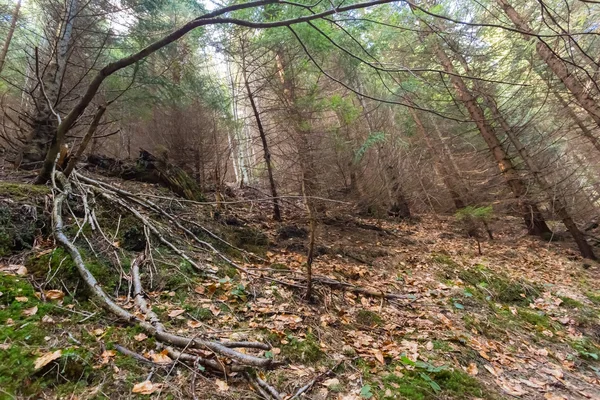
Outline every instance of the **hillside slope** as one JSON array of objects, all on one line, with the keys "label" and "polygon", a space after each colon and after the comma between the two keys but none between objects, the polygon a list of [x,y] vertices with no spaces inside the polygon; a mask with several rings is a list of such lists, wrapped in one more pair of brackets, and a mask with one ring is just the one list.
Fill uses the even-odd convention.
[{"label": "hillside slope", "polygon": [[[260,398],[259,391],[271,398],[288,398],[302,390],[306,399],[460,399],[483,398],[568,399],[600,398],[600,340],[598,264],[584,264],[567,242],[546,243],[525,235],[517,220],[506,217],[492,224],[495,239],[482,242],[482,256],[453,217],[420,216],[418,221],[401,222],[355,218],[349,205],[335,203],[318,224],[314,299],[303,299],[307,223],[300,203],[286,202],[286,220],[279,225],[268,218],[269,204],[250,190],[239,192],[225,210],[217,210],[213,204],[183,201],[151,185],[111,180],[112,188],[141,194],[167,214],[153,212],[132,200],[128,204],[139,216],[78,180],[73,194],[65,199],[65,234],[76,244],[87,267],[117,306],[133,314],[136,320],[126,321],[107,310],[92,288],[86,286],[69,254],[51,238],[49,210],[53,200],[49,190],[20,183],[0,183],[0,212],[4,219],[2,235],[6,245],[0,267],[0,398],[133,398],[148,393],[154,398]],[[274,360],[267,369],[253,369],[249,375],[224,356],[207,347],[174,350],[140,326],[151,314],[142,310],[136,298],[145,297],[150,310],[169,332],[196,340],[260,342],[268,346],[240,349],[243,354]],[[215,362],[228,370],[228,376],[212,372],[209,364],[188,357],[184,354]],[[139,268],[143,291],[136,296],[135,268]],[[15,239],[15,231],[27,231],[22,244]],[[153,232],[138,216],[147,219],[158,232]],[[165,215],[174,216],[188,233]]]}]

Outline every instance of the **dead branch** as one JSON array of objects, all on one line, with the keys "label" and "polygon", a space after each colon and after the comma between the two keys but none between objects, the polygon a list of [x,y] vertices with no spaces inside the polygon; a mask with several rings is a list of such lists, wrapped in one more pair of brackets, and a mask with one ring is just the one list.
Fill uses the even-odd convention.
[{"label": "dead branch", "polygon": [[62,205],[71,190],[71,184],[62,173],[56,172],[56,179],[62,184],[63,190],[61,191],[55,186],[56,194],[54,198],[52,214],[54,223],[54,235],[56,239],[70,254],[76,267],[82,278],[93,294],[101,300],[104,307],[122,320],[135,323],[158,340],[181,348],[198,349],[206,349],[231,359],[243,365],[269,369],[275,365],[272,360],[238,352],[221,343],[193,338],[188,338],[157,329],[153,324],[140,319],[117,304],[110,298],[102,288],[100,284],[87,268],[78,249],[63,232],[64,226],[62,215]]}]

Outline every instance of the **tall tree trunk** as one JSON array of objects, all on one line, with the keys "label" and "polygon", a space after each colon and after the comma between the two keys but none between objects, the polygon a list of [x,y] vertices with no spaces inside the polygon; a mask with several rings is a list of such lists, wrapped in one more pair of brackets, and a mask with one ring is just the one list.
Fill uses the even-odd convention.
[{"label": "tall tree trunk", "polygon": [[19,15],[22,0],[18,0],[13,11],[11,18],[11,23],[2,49],[0,53],[0,75],[2,71],[5,63],[5,62],[11,41],[14,34]]},{"label": "tall tree trunk", "polygon": [[293,77],[285,63],[285,56],[282,51],[278,50],[276,54],[277,73],[283,89],[283,98],[287,106],[289,121],[294,124],[295,138],[298,154],[302,177],[302,191],[309,219],[309,238],[306,267],[307,279],[306,299],[310,302],[312,294],[312,265],[314,257],[315,243],[318,216],[314,197],[317,192],[315,172],[312,156],[312,149],[309,141],[310,129],[303,128],[303,125],[309,123],[309,119],[305,117],[297,101]]},{"label": "tall tree trunk", "polygon": [[267,170],[271,193],[273,200],[273,217],[277,222],[282,220],[277,190],[273,174],[273,170],[271,160],[271,155],[268,144],[266,135],[255,99],[249,83],[245,61],[243,61],[242,68],[242,74],[248,98],[254,115],[264,151],[264,158]]},{"label": "tall tree trunk", "polygon": [[523,217],[529,233],[534,235],[545,236],[551,233],[537,205],[531,200],[526,198],[527,189],[497,136],[496,132],[486,119],[483,111],[461,77],[456,74],[452,62],[440,45],[435,42],[434,47],[435,53],[445,71],[449,73],[451,82],[459,98],[466,108],[493,155],[502,174],[523,212]]},{"label": "tall tree trunk", "polygon": [[545,178],[535,160],[529,153],[518,137],[512,126],[508,122],[501,113],[493,99],[486,95],[484,101],[490,109],[494,117],[499,123],[511,142],[512,142],[521,158],[527,166],[537,183],[547,196],[549,201],[554,204],[554,209],[564,224],[575,241],[583,257],[594,260],[597,259],[590,245],[583,234],[576,225],[566,206],[560,198],[554,196],[551,185]]},{"label": "tall tree trunk", "polygon": [[[411,218],[411,213],[409,204],[397,170],[394,165],[391,159],[385,154],[385,150],[382,145],[376,145],[377,161],[379,169],[382,173],[384,184],[390,205],[388,212],[390,215],[405,219]],[[367,123],[369,137],[376,131],[370,116],[367,112],[364,117]],[[364,113],[368,110],[365,100],[361,95],[357,95],[358,100]],[[362,93],[365,93],[359,80],[357,85]]]},{"label": "tall tree trunk", "polygon": [[[239,119],[237,98],[236,89],[236,83],[232,72],[230,63],[227,61],[227,71],[230,78],[231,96],[232,99],[231,106],[234,123],[233,138],[229,134],[228,137],[233,156],[233,161],[234,171],[236,175],[236,180],[242,188],[244,183],[249,184],[250,180],[249,172],[247,164],[248,160],[245,156],[244,148],[244,144],[241,137]],[[245,57],[242,46],[242,58]]]},{"label": "tall tree trunk", "polygon": [[562,96],[562,95],[557,92],[553,90],[552,92],[563,108],[565,110],[566,110],[570,118],[574,121],[581,131],[583,135],[595,148],[600,153],[600,141],[592,132],[586,125],[584,121],[579,117]]},{"label": "tall tree trunk", "polygon": [[[45,73],[40,79],[39,85],[44,87],[38,89],[36,99],[36,109],[32,117],[32,130],[28,141],[23,151],[23,167],[36,168],[40,162],[44,160],[49,148],[55,143],[58,124],[57,118],[54,114],[59,100],[61,84],[65,76],[65,71],[71,46],[72,33],[74,20],[77,10],[78,0],[67,0],[65,12],[55,39],[55,50],[51,56],[51,60]],[[60,146],[62,142],[55,145]]]},{"label": "tall tree trunk", "polygon": [[[587,111],[591,118],[600,126],[600,106],[595,98],[585,88],[578,80],[576,76],[569,71],[566,64],[552,49],[548,44],[538,37],[536,45],[536,51],[538,55],[548,66],[553,72],[563,83],[577,101],[580,106]],[[532,35],[524,35],[527,41],[531,40],[535,34],[523,17],[515,10],[507,0],[496,0],[504,12],[518,29]]]},{"label": "tall tree trunk", "polygon": [[417,132],[424,138],[427,146],[434,160],[434,165],[449,193],[454,203],[456,209],[464,208],[466,205],[460,193],[459,185],[456,181],[456,177],[451,175],[448,169],[449,160],[443,160],[440,152],[436,149],[432,139],[428,133],[419,116],[414,108],[409,108],[409,110],[417,128]]}]

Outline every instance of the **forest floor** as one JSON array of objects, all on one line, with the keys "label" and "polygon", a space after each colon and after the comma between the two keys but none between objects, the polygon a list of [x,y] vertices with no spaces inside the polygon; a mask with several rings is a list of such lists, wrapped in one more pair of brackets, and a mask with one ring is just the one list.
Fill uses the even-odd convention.
[{"label": "forest floor", "polygon": [[[274,347],[268,351],[247,349],[248,353],[270,357],[284,364],[258,374],[288,399],[306,384],[314,383],[299,399],[502,399],[600,399],[600,298],[599,265],[581,261],[570,242],[548,243],[525,235],[519,220],[506,216],[491,223],[495,240],[483,240],[481,256],[474,241],[466,236],[452,216],[422,216],[410,222],[357,218],[348,205],[336,204],[318,226],[316,259],[313,267],[318,279],[330,278],[355,286],[316,285],[313,301],[305,301],[302,288],[306,255],[306,223],[299,203],[286,203],[286,221],[275,224],[269,217],[269,206],[250,190],[238,194],[226,211],[216,211],[214,206],[175,201],[163,190],[150,185],[112,180],[112,184],[153,198],[166,210],[193,220],[245,251],[236,250],[211,237],[204,237],[252,274],[246,274],[184,240],[175,227],[163,221],[159,226],[194,258],[217,268],[218,281],[199,275],[176,255],[155,242],[142,274],[148,300],[168,330],[193,337],[267,342]],[[239,372],[226,377],[172,360],[137,326],[123,322],[104,310],[79,279],[69,255],[53,242],[44,211],[52,201],[49,190],[22,183],[23,179],[10,176],[0,186],[0,239],[14,243],[16,233],[34,238],[34,248],[18,250],[0,247],[5,258],[0,259],[0,398],[172,398],[227,399],[260,398]],[[129,272],[131,261],[148,247],[142,226],[127,213],[97,199],[96,214],[104,235],[85,227],[76,241],[91,272],[124,309],[135,311]],[[73,238],[78,230],[74,217],[66,220]],[[382,299],[381,292],[398,294],[396,299]],[[371,295],[357,293],[356,287],[371,290]],[[138,354],[137,358],[121,352],[122,347]]]}]

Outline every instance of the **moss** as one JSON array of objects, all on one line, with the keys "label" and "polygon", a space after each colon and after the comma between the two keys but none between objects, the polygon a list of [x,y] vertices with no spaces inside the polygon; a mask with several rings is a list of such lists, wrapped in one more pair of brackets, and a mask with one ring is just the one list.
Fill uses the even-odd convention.
[{"label": "moss", "polygon": [[282,352],[281,353],[284,357],[293,362],[313,363],[320,360],[324,355],[315,336],[309,333],[304,339],[299,339],[289,335],[287,337],[289,342],[281,347]]},{"label": "moss", "polygon": [[590,291],[586,293],[586,297],[592,302],[597,305],[600,305],[600,291]]},{"label": "moss", "polygon": [[208,321],[212,319],[213,315],[210,309],[199,307],[194,307],[187,305],[186,304],[185,308],[190,315],[196,319],[200,321]]},{"label": "moss", "polygon": [[266,234],[256,228],[245,226],[239,227],[228,227],[225,231],[226,236],[233,245],[242,249],[260,254],[265,254],[267,246],[269,245],[269,240]]},{"label": "moss", "polygon": [[552,328],[552,323],[548,316],[544,312],[530,311],[526,309],[518,309],[518,315],[519,319],[525,322],[540,328],[544,329],[548,329]]},{"label": "moss", "polygon": [[438,253],[434,253],[433,255],[432,253],[432,261],[452,268],[460,268],[460,265],[454,261],[451,257],[445,254]]},{"label": "moss", "polygon": [[393,372],[383,377],[381,386],[371,385],[380,388],[376,393],[378,399],[392,399],[431,400],[443,398],[450,398],[459,400],[477,398],[496,399],[501,397],[487,389],[476,379],[461,371],[442,367],[434,367],[428,364],[418,362],[413,370],[404,370],[397,372],[403,367],[393,364],[390,368]]},{"label": "moss", "polygon": [[[46,315],[57,317],[63,313],[51,304],[40,302],[35,295],[35,291],[29,282],[19,277],[9,276],[0,274],[0,290],[3,294],[0,298],[0,342],[8,346],[0,350],[0,386],[5,392],[20,398],[41,393],[48,389],[52,389],[64,384],[68,380],[86,380],[92,377],[92,369],[90,364],[93,354],[84,349],[63,349],[63,354],[59,360],[38,371],[34,370],[34,362],[41,353],[56,350],[47,348],[45,337],[54,337],[58,335],[52,330],[57,328],[63,331],[66,327],[60,324],[52,325],[41,323],[42,318]],[[24,315],[23,311],[34,306],[38,308],[36,313],[30,316]],[[47,369],[58,364],[60,374],[52,373],[46,374]],[[16,297],[27,297],[27,302],[16,301]],[[13,323],[6,323],[11,319]]]},{"label": "moss", "polygon": [[576,350],[579,356],[580,357],[589,361],[600,361],[600,348],[587,337],[582,337],[584,338],[574,341],[570,342],[571,347]]},{"label": "moss", "polygon": [[466,284],[474,286],[474,290],[468,291],[476,297],[482,297],[492,301],[509,304],[526,305],[539,296],[542,290],[542,286],[521,280],[512,279],[501,273],[487,270],[484,266],[476,266],[472,268],[458,270],[447,268],[444,271],[444,278],[458,278]]},{"label": "moss", "polygon": [[371,311],[365,310],[359,310],[356,316],[356,320],[359,324],[367,326],[379,326],[383,324],[381,317],[376,313]]},{"label": "moss", "polygon": [[436,351],[437,350],[444,352],[448,352],[453,350],[451,346],[448,342],[440,340],[434,340],[432,341],[433,345],[433,347]]},{"label": "moss", "polygon": [[47,186],[27,184],[22,183],[4,182],[0,182],[0,197],[8,197],[12,199],[17,201],[30,199],[34,197],[42,197],[46,195],[50,194],[50,190]]},{"label": "moss", "polygon": [[[28,270],[35,278],[42,279],[53,277],[50,283],[57,282],[62,282],[70,288],[79,288],[77,295],[78,298],[86,298],[91,294],[86,286],[81,284],[81,279],[76,266],[72,260],[70,255],[63,249],[59,247],[49,252],[44,252],[40,254],[29,257],[25,263]],[[105,291],[109,292],[115,289],[120,278],[118,273],[116,274],[109,261],[104,259],[89,257],[86,252],[80,249],[81,254],[86,266],[98,281]]]},{"label": "moss", "polygon": [[572,308],[570,309],[576,308],[580,308],[584,305],[582,303],[569,297],[563,296],[558,296],[562,301],[561,306],[567,308]]}]

